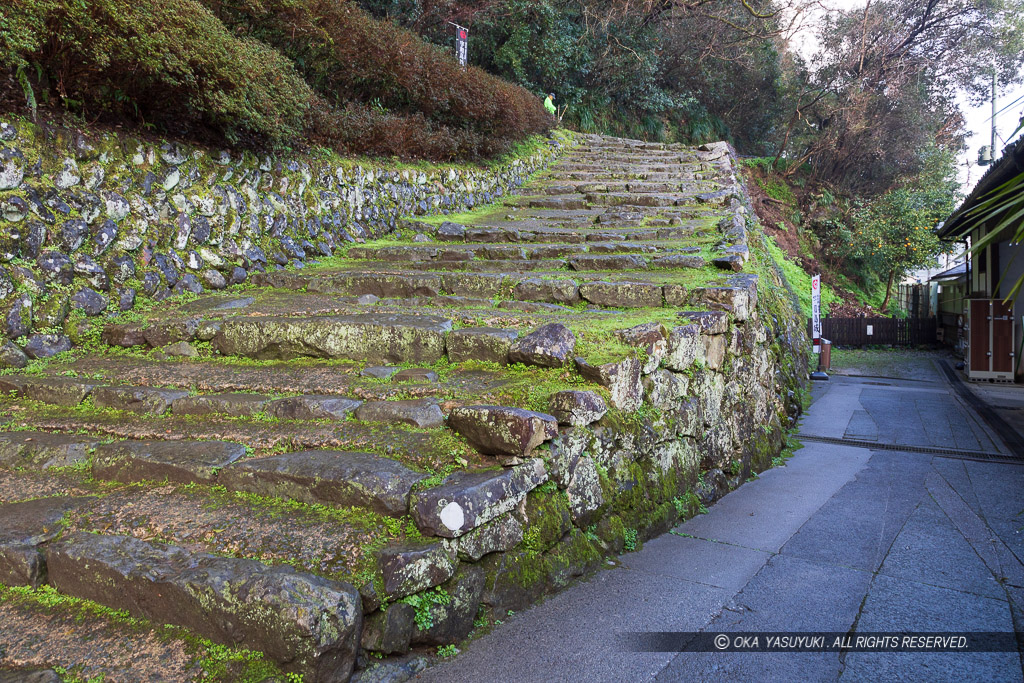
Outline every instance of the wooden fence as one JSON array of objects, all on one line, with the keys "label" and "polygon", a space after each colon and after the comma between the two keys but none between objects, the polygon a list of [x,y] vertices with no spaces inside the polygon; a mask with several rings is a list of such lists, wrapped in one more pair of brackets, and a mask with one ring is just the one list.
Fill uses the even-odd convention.
[{"label": "wooden fence", "polygon": [[[821,319],[822,327],[822,337],[829,340],[833,345],[846,346],[884,345],[905,346],[925,345],[937,343],[936,318],[889,318],[871,317],[840,318],[826,317]],[[808,322],[808,332],[810,335],[810,322]]]}]

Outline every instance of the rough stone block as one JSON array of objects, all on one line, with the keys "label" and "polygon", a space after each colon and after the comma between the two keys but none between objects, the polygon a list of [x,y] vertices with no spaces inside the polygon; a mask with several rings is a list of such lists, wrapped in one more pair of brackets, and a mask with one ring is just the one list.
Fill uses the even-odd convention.
[{"label": "rough stone block", "polygon": [[50,404],[70,407],[79,405],[93,390],[98,385],[70,379],[60,378],[47,379],[41,378],[32,378],[25,381],[25,395],[30,399]]},{"label": "rough stone block", "polygon": [[414,400],[379,401],[368,401],[359,406],[355,411],[355,417],[360,420],[372,422],[382,422],[396,424],[407,424],[422,428],[441,427],[444,423],[444,417],[437,403],[429,399],[416,399]]},{"label": "rough stone block", "polygon": [[582,298],[596,305],[623,308],[657,308],[662,306],[662,286],[648,283],[626,282],[612,282],[596,281],[581,284],[579,290]]},{"label": "rough stone block", "polygon": [[588,363],[584,358],[576,357],[576,363],[581,375],[585,378],[607,388],[610,392],[612,405],[622,410],[629,411],[635,411],[642,405],[643,397],[643,389],[641,381],[643,365],[639,359],[629,358],[616,362],[607,363],[595,366]]},{"label": "rough stone block", "polygon": [[342,506],[362,506],[384,515],[403,516],[408,512],[410,491],[413,485],[427,476],[404,467],[398,462],[367,453],[318,450],[295,452],[261,458],[251,458],[236,462],[226,467],[218,473],[217,482],[230,489],[310,503],[324,503]]},{"label": "rough stone block", "polygon": [[181,483],[201,482],[211,483],[220,469],[245,456],[245,447],[241,444],[219,441],[125,441],[102,445],[97,448],[94,457],[92,471],[96,478],[125,482],[166,480]]},{"label": "rough stone block", "polygon": [[29,586],[35,588],[46,583],[47,576],[45,557],[42,550],[42,545],[57,537],[64,530],[61,521],[66,513],[86,506],[95,499],[91,497],[76,497],[56,496],[0,505],[0,583],[9,586]]},{"label": "rough stone block", "polygon": [[288,359],[302,357],[361,360],[373,363],[390,362],[434,363],[444,357],[445,335],[451,328],[451,321],[441,317],[389,314],[363,314],[359,315],[303,318],[258,317],[227,319],[211,343],[221,354],[266,359]]},{"label": "rough stone block", "polygon": [[100,440],[92,436],[43,432],[19,431],[15,432],[0,433],[0,465],[11,468],[45,469],[52,467],[67,467],[88,461],[90,451],[99,445]]},{"label": "rough stone block", "polygon": [[322,683],[344,683],[354,668],[362,622],[359,593],[350,585],[302,573],[286,566],[269,567],[253,560],[219,557],[203,553],[193,553],[176,546],[149,543],[134,538],[77,533],[47,549],[47,563],[52,584],[62,593],[94,601],[160,623],[179,625],[221,644],[240,645],[263,653],[286,669]]},{"label": "rough stone block", "polygon": [[576,337],[568,327],[559,323],[549,323],[538,328],[529,334],[515,341],[510,348],[509,357],[510,362],[545,367],[562,367],[568,362],[575,347]]},{"label": "rough stone block", "polygon": [[175,399],[172,404],[172,413],[179,415],[198,415],[221,414],[232,416],[250,416],[264,411],[270,400],[267,396],[256,394],[234,393],[199,396],[187,396]]},{"label": "rough stone block", "polygon": [[455,330],[449,334],[447,340],[447,350],[449,358],[452,362],[475,361],[493,362],[503,364],[508,362],[509,350],[519,334],[515,329],[504,329],[489,327],[477,327]]},{"label": "rough stone block", "polygon": [[188,397],[189,391],[143,387],[105,386],[95,388],[91,394],[95,405],[101,408],[109,408],[137,413],[147,413],[160,415],[166,412],[174,401]]},{"label": "rough stone block", "polygon": [[442,584],[454,575],[458,559],[440,543],[406,544],[387,547],[380,551],[378,557],[384,583],[384,590],[389,598],[396,599]]},{"label": "rough stone block", "polygon": [[449,425],[466,439],[481,453],[487,455],[503,455],[526,456],[537,446],[557,435],[557,420],[550,415],[521,409],[497,406],[464,406],[453,409],[448,420]]},{"label": "rough stone block", "polygon": [[590,391],[562,391],[551,395],[549,412],[561,423],[576,426],[585,426],[601,419],[607,411],[607,405],[598,393]]},{"label": "rough stone block", "polygon": [[323,419],[332,420],[344,420],[361,405],[361,401],[341,397],[321,395],[304,395],[273,400],[266,404],[265,409],[271,415],[280,419],[303,420]]},{"label": "rough stone block", "polygon": [[457,538],[513,509],[530,491],[546,481],[547,477],[543,462],[538,459],[530,459],[525,463],[514,467],[499,470],[461,471],[449,476],[440,486],[413,493],[410,502],[410,511],[419,528],[428,534],[452,538]]}]

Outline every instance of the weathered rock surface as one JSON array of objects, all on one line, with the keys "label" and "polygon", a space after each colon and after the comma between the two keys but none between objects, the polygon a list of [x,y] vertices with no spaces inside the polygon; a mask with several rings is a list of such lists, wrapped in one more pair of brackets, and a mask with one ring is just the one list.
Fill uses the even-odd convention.
[{"label": "weathered rock surface", "polygon": [[23,369],[28,363],[28,358],[24,352],[11,341],[4,341],[0,346],[0,369]]},{"label": "weathered rock surface", "polygon": [[148,543],[134,538],[77,533],[47,549],[46,557],[51,582],[60,592],[90,600],[158,622],[183,626],[218,643],[243,646],[262,652],[288,670],[308,676],[315,681],[344,683],[354,667],[362,621],[359,594],[352,586],[295,571],[287,566],[268,567],[252,560],[191,553],[179,547]]},{"label": "weathered rock surface", "polygon": [[32,359],[41,359],[50,358],[58,354],[71,350],[72,346],[70,339],[66,335],[48,334],[33,334],[28,337],[27,343],[24,348],[24,352]]},{"label": "weathered rock surface", "polygon": [[576,337],[568,327],[559,323],[550,323],[539,328],[514,342],[509,351],[509,362],[546,367],[560,367],[566,364],[570,359],[576,343]]},{"label": "weathered rock surface", "polygon": [[379,563],[383,578],[385,591],[388,597],[396,599],[442,584],[454,574],[458,559],[440,543],[413,544],[389,546],[379,552]]},{"label": "weathered rock surface", "polygon": [[417,645],[444,645],[456,643],[468,636],[473,627],[485,586],[486,578],[483,568],[462,565],[455,576],[442,586],[450,599],[447,603],[435,603],[428,608],[430,624],[424,628],[416,627],[411,641]]},{"label": "weathered rock surface", "polygon": [[0,505],[0,583],[9,586],[29,586],[34,588],[46,583],[46,562],[41,546],[54,539],[63,531],[62,518],[70,511],[86,506],[94,498],[58,496],[4,504]]},{"label": "weathered rock surface", "polygon": [[526,456],[537,446],[557,435],[557,420],[550,415],[521,409],[496,406],[464,406],[453,409],[448,419],[448,424],[471,443],[477,450],[486,455],[503,455]]},{"label": "weathered rock surface", "polygon": [[266,411],[271,415],[280,419],[301,420],[345,420],[357,408],[361,405],[361,401],[339,397],[320,395],[304,395],[273,400],[266,404]]},{"label": "weathered rock surface", "polygon": [[576,426],[584,426],[597,421],[607,412],[607,405],[598,393],[590,391],[562,391],[552,395],[550,401],[550,412],[560,423]]},{"label": "weathered rock surface", "polygon": [[544,482],[548,477],[541,459],[531,459],[521,465],[501,470],[461,471],[449,476],[440,486],[413,493],[410,502],[410,511],[419,528],[425,533],[450,538],[456,538],[496,518],[515,507],[529,492]]},{"label": "weathered rock surface", "polygon": [[651,308],[662,307],[662,286],[653,284],[633,282],[612,282],[596,281],[585,283],[580,285],[579,291],[582,298],[596,305],[611,307],[630,308]]},{"label": "weathered rock surface", "polygon": [[517,330],[486,327],[456,329],[447,336],[447,350],[449,359],[455,362],[472,361],[493,362],[503,364],[507,363],[510,349],[518,334]]},{"label": "weathered rock surface", "polygon": [[252,458],[230,464],[218,473],[217,482],[231,489],[311,503],[324,503],[342,506],[362,506],[384,515],[403,516],[408,510],[411,487],[427,476],[409,469],[395,461],[366,453],[321,450],[317,451],[303,451],[261,458]]},{"label": "weathered rock surface", "polygon": [[222,355],[234,355],[263,359],[288,359],[306,356],[320,358],[362,360],[372,362],[404,362],[431,363],[443,358],[445,334],[452,328],[449,320],[434,316],[365,314],[359,315],[312,318],[237,318],[225,320],[221,329],[213,339],[213,345]]},{"label": "weathered rock surface", "polygon": [[221,414],[237,417],[250,416],[264,411],[270,401],[269,397],[260,394],[231,393],[197,396],[185,396],[174,400],[172,406],[173,413],[177,415],[198,415]]},{"label": "weathered rock surface", "polygon": [[361,639],[361,646],[365,649],[386,654],[403,654],[409,651],[410,644],[415,627],[415,611],[412,606],[401,602],[396,602],[379,611],[365,617]]},{"label": "weathered rock surface", "polygon": [[102,408],[109,408],[138,413],[150,413],[158,415],[164,414],[171,406],[173,402],[180,400],[188,396],[189,392],[183,390],[163,389],[144,387],[132,387],[107,386],[93,388],[92,395],[95,406]]},{"label": "weathered rock surface", "polygon": [[612,405],[624,411],[633,411],[639,408],[643,400],[643,389],[641,381],[641,376],[643,365],[639,359],[631,358],[616,362],[607,363],[595,366],[591,365],[581,358],[577,357],[576,363],[581,375],[585,378],[609,389]]},{"label": "weathered rock surface", "polygon": [[101,445],[96,449],[92,468],[93,474],[96,478],[125,482],[166,480],[179,483],[201,482],[208,483],[213,481],[218,471],[235,461],[245,456],[245,447],[240,444],[220,441],[125,441]]},{"label": "weathered rock surface", "polygon": [[25,380],[24,393],[30,399],[55,405],[68,406],[75,406],[81,403],[90,393],[96,387],[96,383],[82,382],[77,380],[61,378],[50,379],[46,378],[31,378]]},{"label": "weathered rock surface", "polygon": [[0,465],[10,468],[43,469],[54,467],[69,467],[88,461],[90,451],[98,446],[100,442],[99,438],[81,435],[26,431],[0,433]]},{"label": "weathered rock surface", "polygon": [[487,554],[509,550],[523,541],[523,527],[513,514],[505,514],[490,522],[478,527],[458,538],[458,556],[465,561],[476,562]]},{"label": "weathered rock surface", "polygon": [[356,409],[355,414],[356,419],[372,422],[378,422],[406,424],[422,428],[438,427],[444,425],[444,417],[437,403],[429,399],[415,399],[413,400],[378,401],[367,401]]}]

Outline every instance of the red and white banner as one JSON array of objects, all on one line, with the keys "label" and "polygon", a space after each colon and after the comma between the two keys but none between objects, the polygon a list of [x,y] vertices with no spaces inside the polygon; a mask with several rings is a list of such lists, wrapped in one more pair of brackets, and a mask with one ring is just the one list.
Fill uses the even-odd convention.
[{"label": "red and white banner", "polygon": [[813,276],[811,282],[812,312],[812,341],[814,353],[820,353],[821,349],[821,331],[820,308],[820,274]]}]

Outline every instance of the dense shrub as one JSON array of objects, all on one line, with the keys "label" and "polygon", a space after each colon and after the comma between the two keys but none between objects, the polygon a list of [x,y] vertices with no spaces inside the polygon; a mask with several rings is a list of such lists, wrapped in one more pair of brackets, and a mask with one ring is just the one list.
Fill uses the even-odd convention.
[{"label": "dense shrub", "polygon": [[45,95],[51,89],[65,104],[95,112],[106,111],[179,128],[189,124],[207,124],[231,138],[247,133],[256,134],[275,142],[299,134],[312,92],[288,60],[275,50],[255,40],[231,35],[223,24],[201,4],[192,0],[93,0],[89,3],[72,0],[15,0],[0,7],[0,62],[23,70],[31,64]]},{"label": "dense shrub", "polygon": [[388,22],[374,19],[352,3],[341,0],[237,0],[229,5],[213,0],[7,0],[0,8],[0,66],[17,73],[27,90],[87,115],[126,118],[174,133],[264,144],[288,144],[309,139],[355,153],[443,159],[482,157],[499,153],[524,136],[544,130],[550,123],[535,95],[475,68],[461,69],[449,54]]},{"label": "dense shrub", "polygon": [[452,155],[486,156],[505,149],[514,140],[545,129],[549,121],[535,95],[474,67],[460,69],[449,53],[388,22],[374,19],[350,2],[331,0],[239,0],[228,5],[215,0],[203,0],[235,33],[247,33],[280,50],[297,64],[308,82],[334,107],[353,102],[372,103],[379,112],[398,113],[397,117],[378,116],[374,111],[367,114],[376,121],[396,121],[419,113],[435,125],[437,133],[447,128],[454,145]]}]

